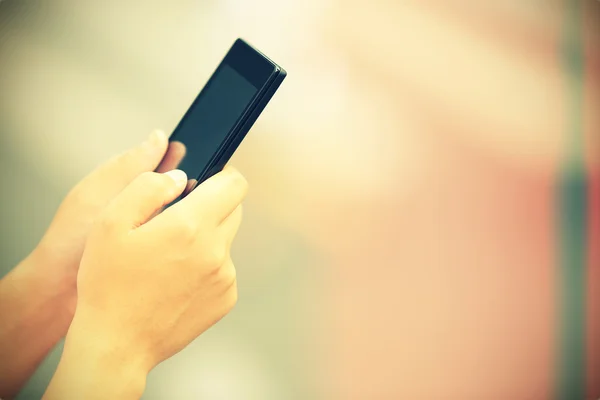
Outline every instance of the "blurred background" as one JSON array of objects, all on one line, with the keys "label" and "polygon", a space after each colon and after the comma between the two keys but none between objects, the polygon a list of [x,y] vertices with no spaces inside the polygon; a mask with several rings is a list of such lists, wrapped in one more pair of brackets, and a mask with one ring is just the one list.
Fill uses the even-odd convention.
[{"label": "blurred background", "polygon": [[[0,0],[0,272],[5,274],[35,247],[66,192],[100,162],[142,140],[155,127],[171,132],[236,37],[245,38],[284,67],[290,74],[231,161],[247,176],[251,189],[233,256],[238,271],[240,299],[234,311],[185,350],[152,371],[144,399],[550,399],[598,399],[600,390],[600,3],[595,0],[508,0],[496,2],[465,0],[386,1],[326,0],[207,0],[155,1]],[[40,398],[60,358],[60,344],[48,357],[21,394],[21,399]]]}]

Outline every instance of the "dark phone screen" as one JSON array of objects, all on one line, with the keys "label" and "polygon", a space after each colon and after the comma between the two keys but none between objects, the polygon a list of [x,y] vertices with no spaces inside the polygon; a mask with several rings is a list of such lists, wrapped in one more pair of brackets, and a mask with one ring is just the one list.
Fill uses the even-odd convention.
[{"label": "dark phone screen", "polygon": [[196,100],[174,132],[174,140],[183,143],[186,148],[186,154],[178,168],[187,173],[189,179],[197,179],[207,165],[254,96],[258,89],[227,64],[223,64],[216,73],[210,83]]}]

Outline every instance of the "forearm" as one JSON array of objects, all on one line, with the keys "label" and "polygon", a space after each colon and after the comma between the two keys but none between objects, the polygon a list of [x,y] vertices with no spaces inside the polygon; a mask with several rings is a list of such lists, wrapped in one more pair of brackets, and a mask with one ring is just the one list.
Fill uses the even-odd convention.
[{"label": "forearm", "polygon": [[54,345],[65,335],[71,320],[66,308],[67,301],[65,292],[51,282],[49,277],[44,277],[44,266],[41,254],[33,253],[0,281],[0,398],[13,398]]},{"label": "forearm", "polygon": [[88,326],[74,323],[68,333],[60,363],[42,400],[99,399],[139,399],[143,394],[149,369],[147,365],[135,359],[127,349],[116,345],[114,340],[109,340]]}]

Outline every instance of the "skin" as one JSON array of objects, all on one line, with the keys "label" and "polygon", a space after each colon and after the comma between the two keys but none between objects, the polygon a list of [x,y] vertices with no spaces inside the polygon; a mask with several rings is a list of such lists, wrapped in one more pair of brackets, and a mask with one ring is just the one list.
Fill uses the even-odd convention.
[{"label": "skin", "polygon": [[138,399],[143,391],[146,373],[158,363],[174,354],[227,313],[236,302],[235,271],[228,252],[241,220],[241,203],[248,188],[244,178],[232,168],[227,168],[201,185],[183,200],[161,213],[163,206],[181,194],[188,180],[182,171],[174,170],[186,152],[180,143],[168,143],[166,135],[155,131],[145,143],[111,160],[91,173],[67,195],[44,237],[30,255],[0,281],[0,398],[11,398],[16,394],[51,348],[68,332],[61,362],[44,398],[48,399],[89,398],[113,396]]}]

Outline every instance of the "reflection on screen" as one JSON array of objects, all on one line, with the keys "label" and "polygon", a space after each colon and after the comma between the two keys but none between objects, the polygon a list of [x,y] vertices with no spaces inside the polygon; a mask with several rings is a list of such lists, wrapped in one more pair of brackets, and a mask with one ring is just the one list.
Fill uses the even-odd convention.
[{"label": "reflection on screen", "polygon": [[182,142],[186,148],[186,155],[178,168],[186,172],[189,179],[196,179],[205,168],[254,95],[257,90],[253,85],[232,68],[223,64],[211,82],[190,109],[174,133],[177,141]]}]

